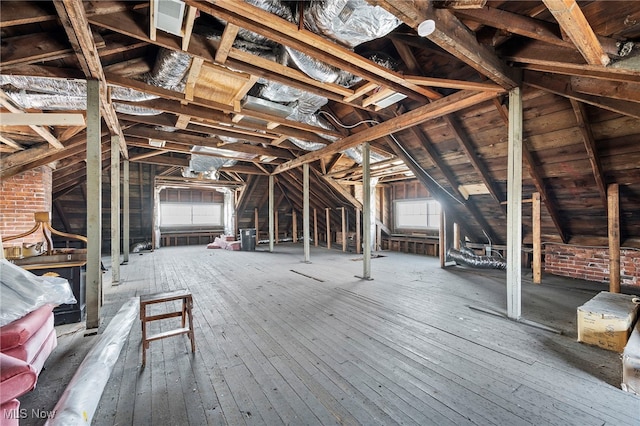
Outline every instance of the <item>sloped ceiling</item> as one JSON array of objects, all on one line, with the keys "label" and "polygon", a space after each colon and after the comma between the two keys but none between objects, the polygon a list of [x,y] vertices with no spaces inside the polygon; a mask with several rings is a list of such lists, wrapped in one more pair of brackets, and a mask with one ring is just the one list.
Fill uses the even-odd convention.
[{"label": "sloped ceiling", "polygon": [[[55,161],[54,197],[84,181],[84,125],[47,125],[35,113],[84,113],[82,84],[87,78],[98,79],[111,88],[100,93],[105,168],[109,160],[110,135],[119,135],[123,158],[157,165],[159,171],[176,174],[189,165],[193,145],[226,150],[204,153],[214,158],[235,159],[219,169],[219,180],[265,180],[273,172],[294,201],[300,191],[298,166],[310,162],[315,196],[338,206],[349,202],[349,186],[327,186],[326,178],[334,184],[360,181],[357,145],[371,142],[380,184],[416,178],[462,223],[470,237],[501,243],[506,238],[507,90],[522,85],[524,102],[524,198],[540,191],[544,202],[543,233],[547,241],[598,242],[607,235],[606,188],[614,182],[620,185],[622,244],[640,246],[640,2],[551,0],[537,1],[367,1],[398,18],[398,24],[389,33],[352,47],[313,32],[299,9],[317,7],[308,2],[187,0],[181,36],[156,29],[150,16],[154,3],[66,0],[53,2],[1,1],[0,8],[2,39],[0,68],[2,113],[29,114],[31,126],[0,124],[2,178]],[[253,106],[246,99],[261,97],[260,88],[270,84],[281,91],[279,105]],[[339,8],[341,18],[347,18],[358,1],[323,2]],[[315,76],[290,57],[297,51],[313,61]],[[300,108],[314,103],[320,113],[293,115],[279,107]],[[433,20],[434,32],[421,38],[416,31],[425,20]],[[326,75],[341,71],[352,83],[339,84]],[[391,94],[402,94],[397,102],[383,107],[377,102]],[[525,240],[529,237],[530,208],[524,203]]]}]

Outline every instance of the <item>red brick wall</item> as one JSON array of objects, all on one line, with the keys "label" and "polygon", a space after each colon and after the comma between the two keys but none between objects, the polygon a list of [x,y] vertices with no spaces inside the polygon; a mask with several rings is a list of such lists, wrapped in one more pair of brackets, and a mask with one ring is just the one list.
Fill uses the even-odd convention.
[{"label": "red brick wall", "polygon": [[[604,282],[609,282],[609,261],[608,248],[594,248],[554,244],[546,244],[545,249],[545,272],[563,276],[593,281]],[[640,286],[640,250],[621,249],[621,284]]]},{"label": "red brick wall", "polygon": [[[29,230],[35,225],[34,213],[40,211],[51,211],[52,203],[52,169],[46,165],[0,181],[0,234],[4,237],[19,234]],[[38,232],[38,236],[33,234],[25,238],[2,243],[4,247],[19,245],[23,242],[36,243],[44,240],[42,234]]]}]

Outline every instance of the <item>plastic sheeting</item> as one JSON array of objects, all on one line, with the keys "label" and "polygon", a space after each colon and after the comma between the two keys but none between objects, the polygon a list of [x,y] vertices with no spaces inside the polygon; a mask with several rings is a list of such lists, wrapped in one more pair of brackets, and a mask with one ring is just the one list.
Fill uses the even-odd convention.
[{"label": "plastic sheeting", "polygon": [[73,304],[77,303],[67,279],[56,277],[50,277],[38,276],[4,259],[0,259],[0,326],[3,326],[33,311],[46,304]]},{"label": "plastic sheeting", "polygon": [[401,22],[397,17],[378,6],[370,6],[366,0],[315,0],[305,7],[304,14],[305,24],[311,31],[322,35],[346,46],[352,48],[358,45],[384,36],[399,26]]},{"label": "plastic sheeting", "polygon": [[447,254],[447,259],[453,260],[457,263],[466,265],[471,267],[485,269],[498,269],[505,270],[507,265],[505,259],[492,256],[481,256],[476,254],[468,248],[462,247],[460,251],[453,248],[448,249]]},{"label": "plastic sheeting", "polygon": [[138,317],[139,305],[139,297],[132,297],[124,304],[113,318],[96,343],[91,349],[82,362],[54,408],[55,416],[47,421],[45,425],[56,426],[90,425],[106,385],[123,346],[127,339],[132,326]]}]

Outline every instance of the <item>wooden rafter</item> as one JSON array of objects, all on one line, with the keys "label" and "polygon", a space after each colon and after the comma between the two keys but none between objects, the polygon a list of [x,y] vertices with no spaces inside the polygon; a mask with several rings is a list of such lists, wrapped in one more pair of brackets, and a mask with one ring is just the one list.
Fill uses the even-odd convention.
[{"label": "wooden rafter", "polygon": [[363,77],[367,80],[392,89],[413,98],[420,100],[434,96],[438,97],[437,92],[409,83],[399,74],[375,63],[321,36],[305,30],[299,30],[297,25],[287,21],[248,3],[240,3],[234,0],[217,0],[212,2],[193,0],[187,0],[188,4],[197,7],[202,11],[264,36],[284,45],[298,50],[311,56],[322,55],[325,62],[331,65]]},{"label": "wooden rafter", "polygon": [[[52,134],[48,130],[43,127],[38,125],[33,124],[28,126],[50,144],[54,148],[59,149],[63,149],[64,145]],[[0,88],[0,105],[1,105],[12,113],[15,114],[26,114],[25,112],[15,106],[8,95]]]},{"label": "wooden rafter", "polygon": [[418,26],[424,21],[430,19],[435,20],[435,30],[427,38],[463,62],[469,65],[505,89],[510,89],[518,86],[518,82],[503,62],[492,52],[484,46],[478,43],[473,33],[453,15],[452,11],[441,9],[428,10],[428,2],[417,2],[382,0],[367,0],[372,4],[378,5],[395,15],[410,27],[417,30]]},{"label": "wooden rafter", "polygon": [[593,135],[585,106],[576,100],[570,99],[570,101],[576,116],[578,127],[582,136],[587,154],[588,155],[594,177],[604,208],[607,209],[607,196],[604,175],[601,163],[597,150],[596,142]]},{"label": "wooden rafter", "polygon": [[217,63],[223,64],[226,62],[229,52],[232,47],[233,43],[240,28],[232,23],[228,23],[225,28],[223,32],[222,37],[214,58]]},{"label": "wooden rafter", "polygon": [[[458,196],[460,200],[465,199],[464,195],[460,192],[457,180],[449,168],[444,162],[434,147],[428,136],[420,129],[416,127],[410,129],[421,142],[423,147],[427,153],[429,158],[444,176],[448,184],[451,186],[452,192]],[[465,207],[480,226],[483,229],[489,234],[492,240],[496,240],[496,235],[482,214],[478,209],[474,201],[470,198],[463,203]]]},{"label": "wooden rafter", "polygon": [[615,112],[624,115],[636,118],[640,118],[640,109],[636,103],[616,99],[604,98],[597,96],[579,93],[571,89],[571,77],[552,76],[536,72],[526,71],[523,77],[524,83],[533,87],[571,99]]},{"label": "wooden rafter", "polygon": [[[539,171],[532,153],[529,150],[525,144],[523,144],[522,155],[526,166],[536,188],[540,194],[547,210],[563,243],[568,242],[568,237],[565,231],[559,214],[555,206],[552,202],[551,190],[548,190],[543,177]],[[508,126],[509,122],[509,116],[507,108],[496,98],[494,103],[505,125]]]},{"label": "wooden rafter", "polygon": [[459,126],[451,116],[444,116],[443,118],[454,138],[462,148],[471,164],[478,174],[491,195],[498,205],[500,205],[504,213],[506,213],[504,204],[503,206],[501,201],[504,201],[504,196],[499,193],[495,185],[485,164],[480,161],[475,152],[475,148],[467,136],[462,133]]},{"label": "wooden rafter", "polygon": [[333,154],[366,142],[371,141],[398,131],[403,130],[424,122],[434,119],[488,100],[496,95],[491,92],[479,92],[461,91],[417,108],[404,114],[337,141],[320,150],[311,152],[281,165],[276,168],[275,173],[279,173],[283,171],[318,159],[326,155]]},{"label": "wooden rafter", "polygon": [[[584,77],[579,77],[575,76],[571,78],[571,88],[576,92],[596,96],[622,100],[633,102],[640,103],[640,83],[636,82],[626,82],[606,81]],[[640,74],[638,78],[640,81]]]},{"label": "wooden rafter", "polygon": [[610,58],[605,52],[579,6],[575,0],[543,0],[544,3],[585,59],[589,64],[607,66],[610,62]]},{"label": "wooden rafter", "polygon": [[54,2],[55,7],[78,59],[81,68],[88,78],[97,79],[100,83],[99,97],[102,114],[105,121],[112,134],[118,136],[122,155],[127,158],[127,148],[125,139],[114,108],[110,101],[107,91],[107,85],[97,49],[85,11],[83,2],[79,0],[63,0]]}]

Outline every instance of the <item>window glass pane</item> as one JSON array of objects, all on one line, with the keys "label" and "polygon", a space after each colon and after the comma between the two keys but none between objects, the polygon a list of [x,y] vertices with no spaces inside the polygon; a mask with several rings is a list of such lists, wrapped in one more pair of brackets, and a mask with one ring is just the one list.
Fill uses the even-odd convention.
[{"label": "window glass pane", "polygon": [[161,226],[199,226],[206,225],[219,226],[223,225],[223,204],[219,203],[196,203],[192,204],[186,203],[161,203],[160,208],[160,216]]},{"label": "window glass pane", "polygon": [[194,204],[193,207],[192,223],[195,225],[222,225],[222,204]]},{"label": "window glass pane", "polygon": [[419,200],[398,200],[394,202],[394,207],[395,227],[398,228],[416,229],[439,228],[440,205],[434,200],[429,200],[421,199]]},{"label": "window glass pane", "polygon": [[172,226],[189,225],[191,222],[191,208],[189,204],[166,203],[162,203],[160,207],[161,209],[160,215],[161,219],[161,226]]}]

